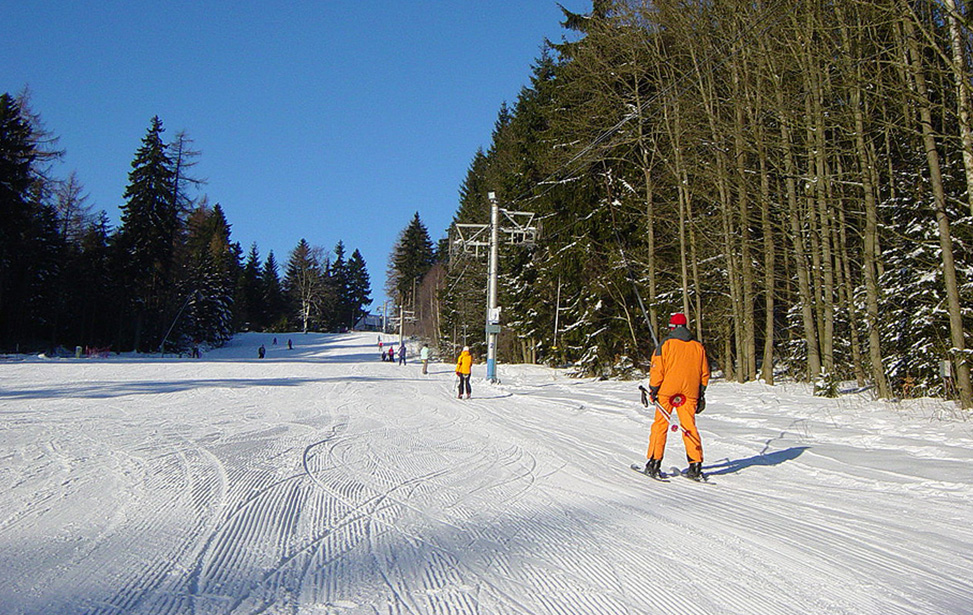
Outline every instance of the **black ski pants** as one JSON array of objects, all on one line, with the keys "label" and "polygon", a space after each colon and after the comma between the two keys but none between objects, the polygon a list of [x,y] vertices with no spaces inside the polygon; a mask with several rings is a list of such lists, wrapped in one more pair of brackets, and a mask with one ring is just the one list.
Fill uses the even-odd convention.
[{"label": "black ski pants", "polygon": [[470,382],[471,374],[466,374],[458,373],[459,381],[458,392],[461,397],[464,393],[470,396],[471,392]]}]

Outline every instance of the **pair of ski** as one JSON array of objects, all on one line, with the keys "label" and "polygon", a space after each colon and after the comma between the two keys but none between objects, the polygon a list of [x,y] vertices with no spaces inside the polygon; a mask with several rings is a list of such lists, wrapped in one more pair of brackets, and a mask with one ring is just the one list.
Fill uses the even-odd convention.
[{"label": "pair of ski", "polygon": [[630,468],[637,473],[642,474],[659,482],[667,483],[671,482],[670,477],[675,476],[681,476],[695,482],[714,485],[705,474],[701,474],[699,478],[692,478],[683,471],[679,471],[678,468],[673,467],[671,472],[667,474],[660,471],[659,476],[653,476],[645,470],[644,464],[632,463]]}]

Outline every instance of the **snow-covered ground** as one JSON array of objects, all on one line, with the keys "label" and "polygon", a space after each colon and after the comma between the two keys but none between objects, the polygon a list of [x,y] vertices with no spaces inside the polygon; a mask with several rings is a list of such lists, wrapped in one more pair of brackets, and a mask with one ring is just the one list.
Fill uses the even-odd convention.
[{"label": "snow-covered ground", "polygon": [[[455,400],[453,365],[436,362],[425,377],[416,361],[404,367],[378,361],[376,334],[280,335],[247,334],[197,360],[172,358],[42,359],[0,360],[0,612],[8,614],[253,614],[257,613],[538,614],[973,614],[973,425],[949,405],[929,400],[885,404],[854,394],[835,400],[812,398],[805,387],[713,382],[700,423],[711,485],[679,478],[661,484],[631,471],[628,464],[644,460],[650,419],[639,404],[635,383],[578,380],[542,367],[499,365],[501,385],[485,384],[483,365],[474,366],[473,400]],[[664,467],[686,466],[681,440],[671,437]],[[256,359],[261,342],[269,350],[266,359]]]}]

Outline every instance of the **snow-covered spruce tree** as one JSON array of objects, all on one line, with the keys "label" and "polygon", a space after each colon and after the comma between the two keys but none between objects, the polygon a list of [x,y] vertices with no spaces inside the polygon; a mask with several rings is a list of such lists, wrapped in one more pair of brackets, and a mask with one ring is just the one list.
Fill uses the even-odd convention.
[{"label": "snow-covered spruce tree", "polygon": [[180,287],[181,293],[185,298],[185,308],[182,315],[176,320],[173,332],[167,341],[178,349],[183,349],[191,344],[203,342],[213,346],[221,346],[232,337],[235,282],[239,267],[236,254],[237,247],[230,242],[230,227],[219,204],[211,208],[205,200],[191,213],[187,224],[188,230],[183,257],[183,278]]},{"label": "snow-covered spruce tree", "polygon": [[[937,229],[930,221],[936,213],[928,191],[924,189],[922,176],[915,175],[905,163],[897,179],[903,196],[889,199],[882,204],[883,217],[886,221],[887,239],[883,255],[885,264],[881,282],[884,292],[881,307],[883,317],[882,342],[890,383],[898,394],[908,393],[912,396],[953,396],[957,391],[947,387],[941,372],[941,362],[952,358],[946,293],[943,278],[941,249]],[[969,258],[968,217],[964,219],[963,204],[958,200],[949,200],[951,218],[958,221],[954,241],[958,276],[963,280],[962,291],[967,306],[972,299],[969,284],[971,277]],[[958,177],[955,171],[958,161],[952,159],[954,169],[947,177]]]},{"label": "snow-covered spruce tree", "polygon": [[[518,197],[529,193],[549,175],[551,162],[548,107],[555,92],[555,61],[550,47],[545,46],[534,65],[529,87],[522,88],[513,107],[502,106],[495,127],[485,169],[485,180],[497,194],[503,208],[539,213],[541,206],[532,200],[516,201]],[[503,327],[499,341],[498,355],[501,360],[510,361],[563,363],[563,358],[554,355],[554,311],[549,307],[557,301],[556,274],[553,280],[543,275],[550,272],[538,266],[545,251],[535,245],[502,245],[500,267],[500,303],[503,307]]]},{"label": "snow-covered spruce tree", "polygon": [[444,262],[446,269],[442,289],[438,298],[441,315],[439,326],[439,336],[437,345],[441,353],[455,356],[463,346],[470,346],[474,355],[482,355],[485,351],[483,328],[486,302],[486,270],[483,260],[470,253],[455,250]]},{"label": "snow-covered spruce tree", "polygon": [[509,309],[504,325],[514,334],[506,336],[507,343],[510,347],[507,351],[513,359],[526,363],[536,363],[546,356],[550,356],[552,349],[542,341],[553,336],[553,317],[556,310],[540,309],[537,304],[547,293],[540,292],[539,269],[535,266],[534,249],[524,249],[509,257],[515,262],[510,263],[509,272],[502,277],[502,284],[508,298]]}]

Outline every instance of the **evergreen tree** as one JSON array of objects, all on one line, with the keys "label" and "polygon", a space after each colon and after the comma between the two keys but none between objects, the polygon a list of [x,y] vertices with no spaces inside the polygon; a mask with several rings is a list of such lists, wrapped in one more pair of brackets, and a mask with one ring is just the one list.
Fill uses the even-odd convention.
[{"label": "evergreen tree", "polygon": [[289,327],[289,315],[293,312],[279,276],[279,268],[273,251],[270,251],[261,271],[260,280],[262,303],[260,327],[264,330],[270,329],[283,331]]},{"label": "evergreen tree", "polygon": [[[478,354],[482,351],[474,347],[481,342],[479,335],[471,336],[472,332],[479,329],[475,324],[482,320],[486,310],[486,261],[473,252],[450,252],[446,250],[447,259],[440,256],[440,260],[446,262],[448,271],[446,288],[439,299],[441,314],[439,348],[455,350],[469,344]],[[485,224],[489,222],[490,205],[486,195],[491,189],[487,184],[487,177],[489,160],[480,147],[475,154],[460,189],[460,199],[459,208],[454,218],[453,224]]]},{"label": "evergreen tree", "polygon": [[427,229],[416,212],[411,222],[401,233],[392,251],[388,273],[387,290],[390,296],[394,297],[402,309],[415,304],[415,293],[425,275],[434,263],[434,248]]},{"label": "evergreen tree", "polygon": [[230,241],[230,227],[219,204],[210,209],[205,200],[189,216],[185,260],[185,279],[182,285],[182,292],[186,302],[183,318],[176,321],[177,326],[169,341],[182,350],[191,343],[205,342],[218,347],[231,338],[233,331],[233,302],[236,258],[233,245]]},{"label": "evergreen tree", "polygon": [[68,279],[74,281],[71,292],[73,309],[74,332],[76,343],[84,346],[99,347],[110,347],[113,330],[112,323],[121,317],[117,304],[113,299],[113,273],[110,268],[110,228],[107,214],[103,210],[95,223],[90,225],[80,239],[79,252],[68,273]]},{"label": "evergreen tree", "polygon": [[319,325],[324,292],[321,257],[321,250],[310,246],[306,240],[302,238],[290,255],[284,281],[285,290],[291,301],[298,309],[297,317],[303,332],[306,333]]},{"label": "evergreen tree", "polygon": [[51,140],[47,139],[36,115],[31,114],[25,106],[25,96],[18,100],[5,93],[0,96],[0,348],[16,348],[21,344],[37,344],[43,338],[52,343],[56,342],[57,316],[61,304],[57,284],[60,278],[63,244],[58,228],[56,212],[45,200],[50,191],[44,163],[60,154],[50,149]]},{"label": "evergreen tree", "polygon": [[348,300],[351,311],[351,316],[350,320],[353,326],[367,313],[367,307],[372,303],[370,281],[365,261],[360,251],[356,249],[348,260]]},{"label": "evergreen tree", "polygon": [[24,234],[31,220],[30,189],[32,183],[31,170],[36,154],[30,140],[30,126],[21,116],[19,105],[9,94],[5,93],[0,96],[0,326],[0,343],[7,348],[20,340],[15,334],[19,325],[23,325],[22,302],[25,291],[26,263],[23,259],[24,250],[29,238]]},{"label": "evergreen tree", "polygon": [[235,321],[237,330],[258,330],[264,327],[264,304],[261,286],[261,264],[257,245],[254,241],[251,247],[238,279],[235,306]]},{"label": "evergreen tree", "polygon": [[328,260],[325,275],[324,309],[326,328],[332,331],[339,331],[349,326],[350,310],[348,303],[348,281],[347,260],[345,256],[345,248],[343,242],[339,240],[334,249],[334,258]]},{"label": "evergreen tree", "polygon": [[126,263],[125,276],[135,320],[132,324],[131,343],[137,350],[154,350],[162,339],[169,320],[179,309],[174,291],[174,255],[184,226],[176,196],[173,167],[162,138],[163,127],[160,119],[155,115],[132,164],[128,186],[124,194],[126,202],[122,207],[121,225],[117,244],[122,262]]},{"label": "evergreen tree", "polygon": [[454,218],[454,222],[461,223],[481,224],[489,223],[490,211],[490,204],[487,199],[487,193],[493,189],[488,184],[488,172],[489,160],[481,147],[475,153],[472,161],[459,191],[460,197],[458,210]]},{"label": "evergreen tree", "polygon": [[34,201],[27,234],[30,239],[25,256],[27,264],[24,281],[24,329],[36,340],[51,348],[55,348],[63,343],[61,332],[62,323],[70,318],[66,311],[71,298],[64,292],[64,267],[67,248],[60,234],[56,212],[50,204]]},{"label": "evergreen tree", "polygon": [[333,320],[330,328],[334,330],[351,329],[363,315],[363,308],[370,303],[370,285],[367,270],[362,256],[357,249],[349,260],[345,255],[346,250],[343,242],[339,241],[334,250],[335,257],[330,265],[328,278],[329,288],[334,297],[333,304]]}]

